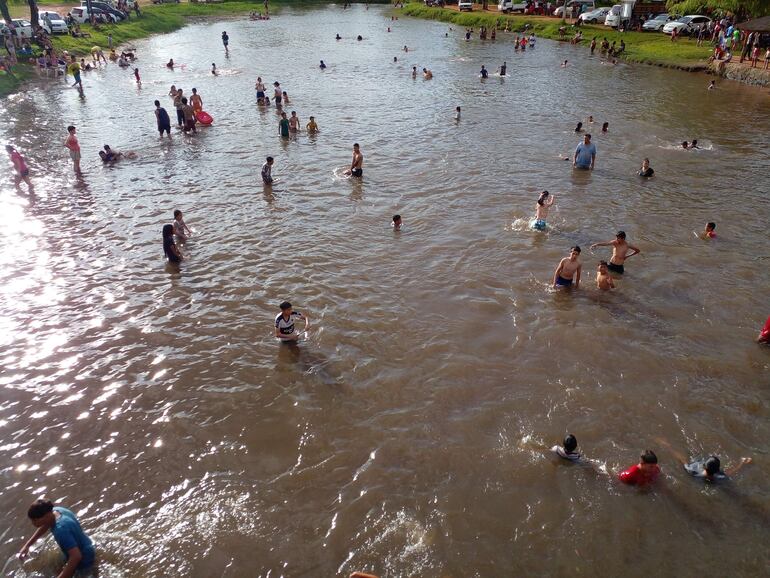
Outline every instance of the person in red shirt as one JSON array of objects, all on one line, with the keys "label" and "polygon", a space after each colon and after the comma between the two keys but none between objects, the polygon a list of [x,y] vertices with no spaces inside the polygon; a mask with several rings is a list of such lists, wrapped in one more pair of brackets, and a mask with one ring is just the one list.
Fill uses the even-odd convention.
[{"label": "person in red shirt", "polygon": [[652,450],[647,450],[641,455],[639,463],[630,467],[619,474],[620,481],[629,485],[646,486],[655,482],[660,473],[657,457]]},{"label": "person in red shirt", "polygon": [[31,193],[33,190],[33,186],[29,179],[29,170],[23,157],[12,145],[6,145],[6,149],[14,166],[15,172],[15,184],[17,189],[22,179],[27,185]]},{"label": "person in red shirt", "polygon": [[757,339],[757,343],[765,343],[770,344],[770,315],[766,322]]}]

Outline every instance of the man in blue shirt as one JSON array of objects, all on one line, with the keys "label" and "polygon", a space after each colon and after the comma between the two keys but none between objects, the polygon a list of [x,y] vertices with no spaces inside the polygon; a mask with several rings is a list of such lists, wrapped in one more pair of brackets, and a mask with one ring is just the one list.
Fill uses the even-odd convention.
[{"label": "man in blue shirt", "polygon": [[37,528],[34,534],[25,544],[19,553],[19,558],[23,560],[27,557],[30,547],[49,530],[53,535],[55,540],[64,553],[66,561],[65,565],[57,578],[71,578],[76,571],[86,569],[92,566],[95,560],[95,552],[92,541],[83,531],[77,518],[73,512],[63,507],[54,507],[52,501],[38,499],[29,508],[28,515],[33,525]]},{"label": "man in blue shirt", "polygon": [[591,134],[585,134],[584,138],[584,142],[578,144],[575,150],[573,162],[573,167],[593,170],[596,156],[596,146],[591,143]]}]

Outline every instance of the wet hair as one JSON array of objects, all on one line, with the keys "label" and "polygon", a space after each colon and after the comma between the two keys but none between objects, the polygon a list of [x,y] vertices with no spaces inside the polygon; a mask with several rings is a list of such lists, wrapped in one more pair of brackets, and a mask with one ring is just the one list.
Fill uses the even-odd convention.
[{"label": "wet hair", "polygon": [[393,222],[396,222],[401,220],[401,218],[400,214],[394,214],[392,218]]},{"label": "wet hair", "polygon": [[197,93],[197,88],[192,88],[192,92],[195,93]]},{"label": "wet hair", "polygon": [[714,456],[710,456],[705,463],[705,470],[708,475],[714,475],[719,473],[721,467],[721,463],[718,457]]},{"label": "wet hair", "polygon": [[586,133],[584,137],[585,138],[589,139],[589,141],[592,137],[593,136],[589,133]]},{"label": "wet hair", "polygon": [[689,143],[687,142],[689,141],[682,141],[682,143],[681,143],[683,148],[687,148]]},{"label": "wet hair", "polygon": [[649,464],[657,464],[658,460],[656,455],[653,451],[648,449],[641,455],[640,459],[642,463]]},{"label": "wet hair", "polygon": [[160,104],[159,100],[155,100],[154,103],[156,107],[160,106]]},{"label": "wet hair", "polygon": [[714,230],[716,228],[716,224],[713,222],[708,222],[706,228],[710,230]]},{"label": "wet hair", "polygon": [[697,139],[693,139],[693,140],[690,145],[692,149],[692,147],[696,147],[698,142]]},{"label": "wet hair", "polygon": [[576,128],[575,127],[575,132],[579,132],[582,128],[582,122],[578,122]]},{"label": "wet hair", "polygon": [[608,267],[608,262],[604,260],[600,260],[598,265],[601,267],[602,266]]},{"label": "wet hair", "polygon": [[291,111],[292,116],[293,115],[296,115],[296,111]]},{"label": "wet hair", "polygon": [[38,499],[30,505],[29,509],[27,514],[30,519],[34,520],[39,519],[49,513],[53,511],[53,504],[50,500]]},{"label": "wet hair", "polygon": [[361,146],[359,144],[359,143],[353,143],[355,144],[352,146],[357,147]]},{"label": "wet hair", "polygon": [[187,104],[188,103],[188,99],[185,97],[184,96],[181,100],[181,101],[183,104]]},{"label": "wet hair", "polygon": [[602,126],[602,131],[606,131],[608,127],[609,123],[608,122],[604,122]]},{"label": "wet hair", "polygon": [[286,301],[285,301],[280,304],[280,309],[283,311],[287,310],[291,308],[292,308],[292,304],[290,302]]},{"label": "wet hair", "polygon": [[68,132],[72,132],[76,127],[73,125],[69,125],[67,128]]},{"label": "wet hair", "polygon": [[571,246],[571,251],[576,251],[574,252],[580,253],[581,252],[581,248],[577,245],[576,245],[572,247]]},{"label": "wet hair", "polygon": [[644,157],[643,162],[647,162],[647,163],[651,162],[649,160],[649,158],[645,158]]},{"label": "wet hair", "polygon": [[162,229],[162,236],[164,240],[169,237],[173,236],[173,225],[169,224],[165,224]]},{"label": "wet hair", "polygon": [[544,205],[544,200],[549,196],[549,192],[545,189],[540,195],[537,201],[537,202],[540,206]]},{"label": "wet hair", "polygon": [[266,160],[268,163],[273,161],[274,160],[272,156],[268,156],[267,158],[266,156]]},{"label": "wet hair", "polygon": [[178,216],[180,216],[182,214],[181,210],[177,209],[173,211],[173,214],[175,218]]},{"label": "wet hair", "polygon": [[456,108],[456,112],[457,111],[459,112],[461,109],[460,105],[459,107],[458,105]]},{"label": "wet hair", "polygon": [[6,149],[9,153],[14,151],[15,150],[13,146],[11,145],[6,145],[5,147]]},{"label": "wet hair", "polygon": [[574,435],[568,434],[563,441],[563,446],[566,451],[570,453],[575,451],[578,445],[577,441]]},{"label": "wet hair", "polygon": [[280,86],[279,82],[276,81],[272,84],[277,87],[278,86]]},{"label": "wet hair", "polygon": [[616,237],[617,238],[625,239],[626,238],[626,234],[623,230],[617,232]]}]

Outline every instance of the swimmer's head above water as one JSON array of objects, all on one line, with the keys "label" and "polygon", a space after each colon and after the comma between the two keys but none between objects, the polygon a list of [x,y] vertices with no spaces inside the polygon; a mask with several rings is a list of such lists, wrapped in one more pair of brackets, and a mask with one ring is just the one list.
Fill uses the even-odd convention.
[{"label": "swimmer's head above water", "polygon": [[542,206],[547,198],[549,197],[550,193],[546,190],[540,194],[540,195],[537,201],[538,204]]}]

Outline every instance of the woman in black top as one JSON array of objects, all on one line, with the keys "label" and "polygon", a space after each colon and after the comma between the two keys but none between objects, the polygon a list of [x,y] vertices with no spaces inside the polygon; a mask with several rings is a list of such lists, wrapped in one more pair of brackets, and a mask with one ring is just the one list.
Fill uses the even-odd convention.
[{"label": "woman in black top", "polygon": [[175,243],[173,230],[173,226],[169,224],[164,225],[162,230],[163,240],[163,247],[165,255],[169,262],[178,263],[182,260],[182,255]]}]

